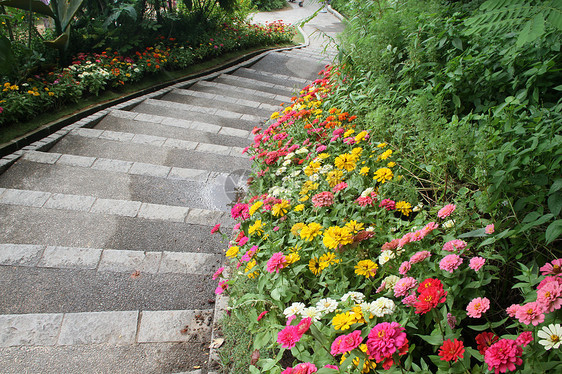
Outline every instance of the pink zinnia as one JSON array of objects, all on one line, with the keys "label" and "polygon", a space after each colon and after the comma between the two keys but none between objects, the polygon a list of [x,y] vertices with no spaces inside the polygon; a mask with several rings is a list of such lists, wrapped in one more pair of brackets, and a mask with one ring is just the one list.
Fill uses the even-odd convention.
[{"label": "pink zinnia", "polygon": [[523,352],[521,347],[515,343],[515,341],[508,339],[501,339],[487,349],[484,355],[485,362],[488,364],[488,370],[494,370],[495,374],[502,373],[509,371],[514,371],[517,369],[516,365],[521,365],[524,361],[520,358]]},{"label": "pink zinnia", "polygon": [[516,338],[515,343],[524,347],[526,347],[529,343],[533,341],[533,335],[531,331],[527,331],[523,332]]},{"label": "pink zinnia", "polygon": [[539,290],[547,284],[551,282],[556,282],[561,285],[562,285],[562,277],[551,276],[547,276],[536,286],[537,290]]},{"label": "pink zinnia", "polygon": [[384,208],[388,211],[390,211],[395,210],[396,202],[390,199],[384,199],[380,202],[379,207]]},{"label": "pink zinnia", "polygon": [[486,234],[490,234],[494,233],[495,230],[494,225],[495,224],[490,224],[485,227],[485,232]]},{"label": "pink zinnia", "polygon": [[417,301],[417,298],[415,294],[410,294],[402,299],[402,303],[410,307],[414,307]]},{"label": "pink zinnia", "polygon": [[455,254],[451,254],[446,256],[440,261],[439,266],[441,270],[443,270],[447,271],[451,273],[458,268],[463,261],[459,256]]},{"label": "pink zinnia", "polygon": [[547,263],[538,270],[540,270],[542,275],[551,275],[562,276],[562,259],[556,259],[551,262],[552,263]]},{"label": "pink zinnia", "polygon": [[283,252],[276,252],[278,253],[274,253],[267,263],[267,270],[270,274],[274,272],[279,273],[279,269],[280,270],[285,267],[287,261],[285,256],[284,256]]},{"label": "pink zinnia", "polygon": [[469,263],[469,267],[473,270],[477,272],[485,263],[485,259],[481,257],[472,257]]},{"label": "pink zinnia", "polygon": [[515,316],[519,321],[521,323],[528,325],[532,323],[535,327],[536,326],[544,321],[545,316],[543,313],[544,310],[542,305],[536,302],[530,302],[520,306],[516,312]]},{"label": "pink zinnia", "polygon": [[362,340],[361,335],[361,330],[357,330],[347,335],[342,335],[336,338],[332,344],[331,349],[331,354],[335,356],[338,354],[349,352],[361,344]]},{"label": "pink zinnia", "polygon": [[438,224],[434,222],[430,222],[422,229],[426,234],[426,235],[433,231],[433,230],[437,229],[439,225]]},{"label": "pink zinnia", "polygon": [[287,348],[293,348],[296,344],[300,340],[302,336],[298,330],[298,326],[289,325],[279,332],[277,341],[282,347]]},{"label": "pink zinnia", "polygon": [[366,207],[368,205],[373,205],[373,199],[370,197],[369,196],[363,197],[359,196],[355,201],[358,205],[362,207]]},{"label": "pink zinnia", "polygon": [[409,270],[411,269],[411,265],[409,261],[405,261],[400,265],[399,269],[399,273],[402,275],[406,275]]},{"label": "pink zinnia", "polygon": [[537,303],[541,304],[545,312],[549,313],[561,308],[562,304],[562,286],[557,282],[550,282],[541,287],[537,292]]},{"label": "pink zinnia", "polygon": [[467,314],[468,316],[474,318],[480,318],[482,315],[484,313],[489,309],[490,305],[490,301],[486,297],[482,298],[478,297],[479,298],[475,298],[466,306]]},{"label": "pink zinnia", "polygon": [[213,228],[212,230],[211,228],[211,234],[213,234],[219,231],[220,229],[221,224],[216,224]]},{"label": "pink zinnia", "polygon": [[507,314],[511,317],[515,317],[518,310],[519,310],[520,306],[519,304],[513,304],[507,308],[506,309]]},{"label": "pink zinnia", "polygon": [[342,182],[334,186],[332,190],[334,194],[339,191],[343,190],[348,187],[348,184],[346,182]]},{"label": "pink zinnia", "polygon": [[399,239],[398,243],[398,247],[402,248],[407,244],[412,241],[413,235],[412,233],[406,233],[403,237]]},{"label": "pink zinnia", "polygon": [[284,370],[281,374],[310,374],[314,373],[318,370],[314,364],[310,363],[306,362],[308,363],[301,363],[297,365],[293,368],[290,367]]},{"label": "pink zinnia", "polygon": [[334,197],[333,193],[328,191],[324,191],[315,195],[311,199],[315,207],[327,207],[331,206],[334,202]]},{"label": "pink zinnia", "polygon": [[393,250],[397,248],[399,244],[400,239],[395,239],[390,242],[387,242],[382,245],[381,248],[382,251],[389,250]]},{"label": "pink zinnia", "polygon": [[219,281],[218,287],[215,290],[215,294],[218,295],[222,294],[224,291],[228,289],[228,283],[227,285],[228,280],[223,280],[225,281]]},{"label": "pink zinnia", "polygon": [[428,251],[420,251],[411,256],[411,257],[409,261],[412,264],[414,264],[422,261],[430,257],[431,255],[432,254]]},{"label": "pink zinnia", "polygon": [[416,287],[418,283],[416,279],[412,277],[404,277],[406,278],[402,278],[397,281],[394,287],[394,295],[397,297],[407,296],[408,291]]},{"label": "pink zinnia", "polygon": [[248,242],[249,238],[245,236],[241,237],[238,243],[241,247],[242,246],[246,244]]},{"label": "pink zinnia", "polygon": [[319,154],[320,153],[326,150],[328,148],[324,145],[318,145],[316,150]]},{"label": "pink zinnia", "polygon": [[406,332],[402,331],[406,329],[396,322],[387,323],[389,322],[384,322],[376,325],[369,333],[367,339],[367,352],[370,359],[374,358],[378,362],[390,357],[401,349],[407,343]]},{"label": "pink zinnia", "polygon": [[442,219],[447,217],[451,214],[453,213],[456,208],[456,205],[452,204],[449,204],[440,209],[437,215],[438,217]]},{"label": "pink zinnia", "polygon": [[298,331],[301,336],[305,334],[309,329],[312,323],[312,319],[309,317],[305,318],[304,318],[298,323],[297,328]]},{"label": "pink zinnia", "polygon": [[468,244],[464,241],[459,239],[455,239],[448,242],[443,245],[442,249],[449,252],[462,251],[467,245]]},{"label": "pink zinnia", "polygon": [[213,280],[215,280],[220,276],[221,276],[225,268],[223,267],[221,267],[218,269],[217,270],[212,277]]}]

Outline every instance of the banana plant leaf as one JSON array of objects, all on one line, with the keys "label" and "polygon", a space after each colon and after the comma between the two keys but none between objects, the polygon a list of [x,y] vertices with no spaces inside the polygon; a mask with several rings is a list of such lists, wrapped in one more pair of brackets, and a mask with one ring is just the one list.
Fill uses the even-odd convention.
[{"label": "banana plant leaf", "polygon": [[37,0],[0,0],[0,5],[16,8],[29,11],[30,5],[31,3],[31,10],[42,15],[48,16],[54,18],[56,18],[51,8],[47,5],[41,1]]},{"label": "banana plant leaf", "polygon": [[65,31],[68,26],[73,19],[76,13],[79,9],[83,2],[83,0],[51,0],[51,6],[56,7],[55,11],[59,19],[60,24],[62,31]]},{"label": "banana plant leaf", "polygon": [[11,43],[9,39],[3,36],[0,36],[0,75],[10,75],[13,69],[13,65],[15,62],[15,58],[11,47]]},{"label": "banana plant leaf", "polygon": [[55,40],[45,41],[43,43],[51,47],[57,48],[58,49],[62,49],[66,48],[66,46],[69,40],[69,36],[68,32],[65,32],[57,37]]}]

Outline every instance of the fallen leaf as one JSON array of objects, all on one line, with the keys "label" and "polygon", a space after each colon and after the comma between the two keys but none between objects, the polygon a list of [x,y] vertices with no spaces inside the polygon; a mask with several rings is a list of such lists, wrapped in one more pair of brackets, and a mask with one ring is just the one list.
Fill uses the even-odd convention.
[{"label": "fallen leaf", "polygon": [[187,334],[187,333],[189,330],[189,326],[187,325],[182,329],[181,328],[180,333],[183,334]]},{"label": "fallen leaf", "polygon": [[211,349],[216,349],[220,347],[224,342],[224,338],[217,338],[213,340],[210,346]]},{"label": "fallen leaf", "polygon": [[254,365],[258,362],[260,358],[260,353],[257,349],[252,352],[251,357],[250,365],[256,366]]},{"label": "fallen leaf", "polygon": [[140,271],[137,270],[131,274],[131,278],[135,279],[139,277],[140,277]]}]

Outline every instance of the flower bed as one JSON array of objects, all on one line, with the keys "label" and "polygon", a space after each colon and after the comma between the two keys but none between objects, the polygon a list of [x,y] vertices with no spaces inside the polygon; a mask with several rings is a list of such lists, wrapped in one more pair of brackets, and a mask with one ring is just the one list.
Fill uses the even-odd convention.
[{"label": "flower bed", "polygon": [[234,51],[261,46],[268,46],[290,42],[295,30],[279,21],[262,26],[250,24],[235,26],[226,24],[213,38],[209,38],[207,43],[194,46],[187,42],[179,42],[173,38],[159,38],[154,45],[129,56],[123,56],[111,51],[100,53],[81,53],[74,57],[71,65],[65,68],[31,76],[24,83],[8,82],[1,82],[0,101],[0,126],[28,120],[40,113],[56,110],[66,103],[78,101],[88,95],[98,95],[100,91],[110,88],[118,88],[141,80],[145,77],[164,71],[179,70],[184,69],[196,63]]},{"label": "flower bed", "polygon": [[[355,125],[356,117],[335,107],[337,68],[327,67],[313,84],[306,87],[279,113],[273,113],[268,128],[255,128],[254,144],[249,149],[255,174],[251,181],[252,195],[232,207],[231,216],[238,220],[232,237],[226,254],[231,269],[226,273],[222,267],[212,278],[220,280],[216,292],[230,294],[229,317],[246,321],[253,337],[254,358],[250,373],[366,373],[384,370],[400,372],[503,372],[521,369],[525,372],[547,372],[561,366],[562,258],[537,265],[532,258],[520,265],[520,274],[509,280],[498,270],[505,261],[492,243],[501,241],[501,233],[496,235],[494,224],[481,217],[472,218],[462,205],[425,206],[400,198],[400,186],[408,180],[399,174],[400,160],[388,145],[377,141],[376,136]],[[498,282],[508,282],[521,291],[520,303],[506,306],[490,292]],[[257,360],[259,351],[274,348],[276,356]],[[476,224],[481,226],[468,232],[462,228]]]}]

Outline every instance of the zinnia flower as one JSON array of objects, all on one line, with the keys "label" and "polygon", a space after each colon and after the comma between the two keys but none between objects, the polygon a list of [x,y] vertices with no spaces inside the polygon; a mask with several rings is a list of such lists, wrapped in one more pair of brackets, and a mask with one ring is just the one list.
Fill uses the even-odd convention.
[{"label": "zinnia flower", "polygon": [[312,197],[312,201],[315,207],[327,207],[331,206],[334,202],[334,196],[332,192],[327,191],[316,194]]},{"label": "zinnia flower", "polygon": [[508,339],[501,339],[486,350],[484,357],[485,362],[488,364],[488,370],[496,372],[494,374],[503,373],[510,371],[514,371],[517,369],[516,365],[521,365],[523,362],[521,358],[522,352],[522,348],[512,340]]},{"label": "zinnia flower", "polygon": [[411,256],[410,261],[409,259],[410,264],[414,264],[422,261],[430,257],[431,255],[432,254],[428,251],[420,251]]},{"label": "zinnia flower", "polygon": [[298,326],[289,325],[279,332],[277,341],[282,347],[287,348],[293,348],[296,344],[301,339],[302,335],[299,333]]},{"label": "zinnia flower", "polygon": [[494,233],[495,230],[494,225],[495,224],[490,224],[485,227],[485,232],[486,234],[490,234]]},{"label": "zinnia flower", "polygon": [[458,268],[463,261],[459,256],[455,254],[451,254],[446,256],[440,261],[439,266],[441,270],[443,270],[447,271],[451,273]]},{"label": "zinnia flower", "polygon": [[375,175],[374,175],[373,179],[376,180],[381,183],[385,183],[393,178],[393,174],[392,170],[386,167],[384,167],[375,171]]},{"label": "zinnia flower", "polygon": [[533,341],[533,335],[531,331],[524,331],[517,337],[515,341],[516,343],[517,344],[522,346],[525,347],[531,342]]},{"label": "zinnia flower", "polygon": [[374,277],[376,274],[378,267],[378,265],[371,260],[367,259],[368,260],[363,260],[359,261],[355,267],[355,272],[356,274],[365,276],[367,278]]},{"label": "zinnia flower", "polygon": [[319,224],[314,222],[311,222],[311,223],[302,227],[300,231],[300,238],[308,241],[312,241],[315,237],[319,235],[322,228],[323,227]]},{"label": "zinnia flower", "polygon": [[362,341],[361,334],[361,330],[357,330],[347,335],[342,335],[336,338],[332,344],[330,353],[335,356],[335,355],[348,352],[352,350],[360,345]]},{"label": "zinnia flower", "polygon": [[215,290],[215,294],[218,295],[222,294],[224,291],[228,289],[228,280],[223,280],[225,281],[219,281],[219,283],[216,289]]},{"label": "zinnia flower", "polygon": [[354,170],[356,167],[356,156],[349,154],[343,154],[335,158],[334,165],[339,169],[344,169],[348,171],[348,172]]},{"label": "zinnia flower", "polygon": [[279,273],[280,270],[285,267],[287,262],[283,252],[276,252],[278,253],[274,253],[267,263],[267,270],[270,274],[274,272]]},{"label": "zinnia flower", "polygon": [[480,257],[472,257],[469,263],[469,267],[473,270],[477,272],[485,263],[486,260],[484,258]]},{"label": "zinnia flower", "polygon": [[475,298],[466,306],[467,314],[468,316],[474,318],[480,318],[482,315],[484,313],[489,309],[490,305],[490,301],[486,297],[482,298],[478,297],[479,298]]},{"label": "zinnia flower", "polygon": [[536,326],[544,321],[545,315],[543,314],[544,310],[542,305],[536,302],[530,302],[520,306],[516,312],[515,316],[519,321],[521,323],[528,325],[532,323],[535,327]]},{"label": "zinnia flower", "polygon": [[353,236],[349,229],[345,227],[332,226],[326,230],[323,235],[323,243],[327,248],[332,249],[338,248],[340,245],[344,245],[349,244],[353,242]]},{"label": "zinnia flower", "polygon": [[487,349],[496,342],[500,339],[500,338],[493,333],[491,332],[482,332],[476,336],[475,340],[477,344],[477,348],[480,354],[484,355]]},{"label": "zinnia flower", "polygon": [[215,280],[220,276],[221,276],[225,268],[223,267],[221,267],[218,269],[217,270],[212,277],[213,280]]},{"label": "zinnia flower", "polygon": [[441,360],[449,362],[452,361],[456,362],[459,358],[463,359],[464,350],[464,346],[463,342],[456,339],[452,340],[448,339],[442,345],[439,349],[438,355],[441,356]]},{"label": "zinnia flower", "polygon": [[213,234],[219,231],[220,229],[221,224],[216,224],[211,230],[211,234]]},{"label": "zinnia flower", "polygon": [[452,204],[449,204],[440,209],[437,215],[438,217],[442,219],[447,217],[451,214],[453,213],[456,208],[456,205]]},{"label": "zinnia flower", "polygon": [[463,250],[467,245],[468,244],[464,241],[459,239],[455,239],[445,243],[442,248],[444,250],[450,252],[454,252]]},{"label": "zinnia flower", "polygon": [[539,340],[539,344],[541,344],[547,350],[553,349],[557,349],[562,343],[562,326],[559,324],[550,324],[550,325],[542,327],[536,335],[543,340]]},{"label": "zinnia flower", "polygon": [[562,304],[562,286],[557,282],[548,282],[542,287],[537,291],[537,303],[541,304],[541,305],[546,313],[549,313],[561,308]]},{"label": "zinnia flower", "polygon": [[412,207],[410,203],[403,201],[398,201],[395,206],[396,210],[400,212],[402,214],[406,216],[410,216],[409,215],[412,211]]},{"label": "zinnia flower", "polygon": [[392,357],[393,354],[400,350],[407,342],[406,333],[403,331],[406,329],[396,322],[384,322],[376,325],[369,333],[367,339],[367,344],[369,359],[375,359],[378,363],[384,359]]},{"label": "zinnia flower", "polygon": [[400,297],[408,295],[408,291],[414,288],[418,285],[418,283],[416,279],[412,277],[405,277],[397,281],[394,287],[394,294],[396,297]]},{"label": "zinnia flower", "polygon": [[542,275],[551,275],[562,276],[562,259],[556,259],[551,262],[552,263],[547,263],[538,270],[540,270]]}]

